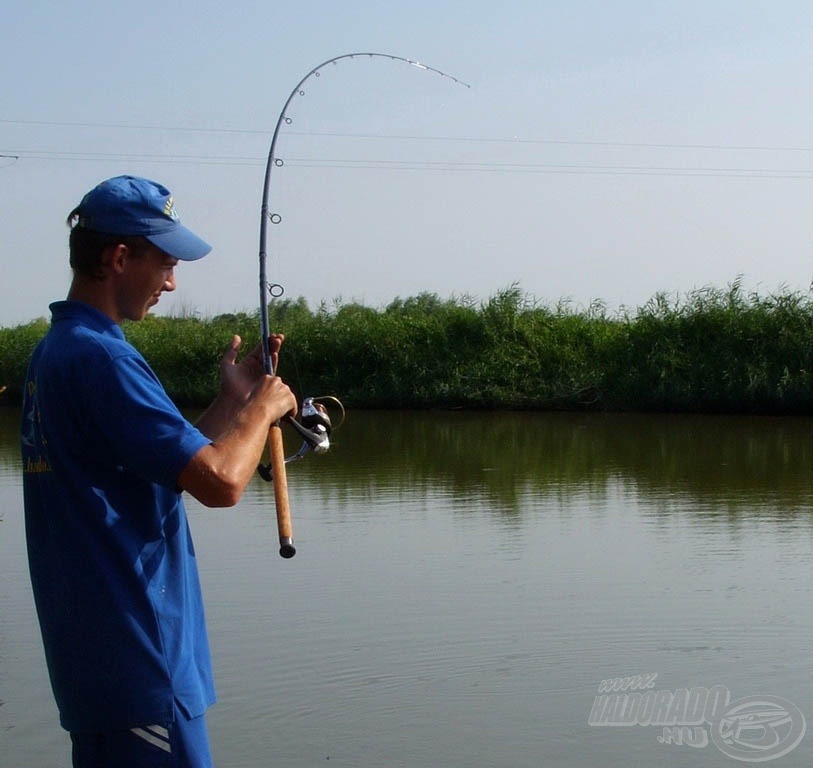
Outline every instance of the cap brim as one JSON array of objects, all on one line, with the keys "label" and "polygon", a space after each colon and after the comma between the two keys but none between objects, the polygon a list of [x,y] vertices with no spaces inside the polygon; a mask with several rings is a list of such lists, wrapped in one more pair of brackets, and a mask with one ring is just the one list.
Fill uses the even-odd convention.
[{"label": "cap brim", "polygon": [[211,246],[181,224],[168,231],[154,234],[144,235],[146,239],[166,253],[173,257],[183,261],[193,261],[204,257],[212,250]]}]

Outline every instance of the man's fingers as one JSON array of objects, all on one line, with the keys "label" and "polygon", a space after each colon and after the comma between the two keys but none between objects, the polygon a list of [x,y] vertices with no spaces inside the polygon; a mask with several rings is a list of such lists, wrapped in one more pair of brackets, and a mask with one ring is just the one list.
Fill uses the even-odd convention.
[{"label": "man's fingers", "polygon": [[234,364],[236,360],[242,341],[240,336],[234,335],[231,340],[229,345],[225,351],[222,359],[224,364]]}]

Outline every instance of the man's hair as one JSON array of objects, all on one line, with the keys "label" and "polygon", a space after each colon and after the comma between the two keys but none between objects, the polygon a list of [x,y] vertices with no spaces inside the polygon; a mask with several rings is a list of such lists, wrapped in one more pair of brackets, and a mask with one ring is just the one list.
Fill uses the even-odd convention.
[{"label": "man's hair", "polygon": [[69,239],[70,266],[74,272],[84,276],[99,279],[103,278],[102,267],[102,257],[106,250],[119,244],[123,244],[130,248],[134,256],[139,256],[151,247],[149,241],[140,236],[125,236],[98,232],[78,225],[78,208],[69,214],[66,224],[71,228]]}]

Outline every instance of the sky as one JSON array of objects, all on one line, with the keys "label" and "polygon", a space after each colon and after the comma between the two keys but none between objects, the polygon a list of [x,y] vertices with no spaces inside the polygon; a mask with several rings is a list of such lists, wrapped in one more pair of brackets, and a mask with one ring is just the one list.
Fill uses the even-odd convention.
[{"label": "sky", "polygon": [[188,0],[147,6],[91,0],[68,4],[31,0],[8,5],[0,32],[0,71],[4,72],[0,105],[0,327],[48,316],[48,303],[65,297],[70,281],[65,218],[85,192],[107,177],[129,173],[158,180],[172,190],[181,220],[215,247],[206,259],[176,269],[178,289],[157,308],[158,313],[211,315],[255,310],[260,302],[258,260],[263,184],[271,139],[286,100],[306,74],[331,58],[354,52],[374,52],[421,61],[470,85],[384,57],[357,57],[328,64],[294,93],[277,141],[268,205],[282,220],[268,231],[268,278],[284,287],[286,297],[331,306],[352,301],[375,307],[424,292],[483,301],[513,284],[540,304],[634,310],[661,292],[677,297],[706,286],[724,288],[736,280],[760,294],[809,290],[813,273],[813,5],[805,0],[525,0],[400,3],[316,0],[306,3]]}]

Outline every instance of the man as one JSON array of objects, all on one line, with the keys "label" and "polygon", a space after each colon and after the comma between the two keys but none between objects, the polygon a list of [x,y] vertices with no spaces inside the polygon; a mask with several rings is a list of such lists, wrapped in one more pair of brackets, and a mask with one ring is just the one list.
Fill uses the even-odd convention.
[{"label": "man", "polygon": [[[74,767],[211,766],[204,714],[215,698],[198,574],[181,494],[185,490],[207,506],[235,505],[255,471],[272,422],[297,408],[292,392],[279,378],[264,375],[260,348],[237,363],[240,339],[235,335],[221,362],[221,391],[195,427],[182,417],[141,355],[126,342],[119,325],[124,320],[142,320],[164,293],[175,289],[175,265],[204,257],[212,248],[181,224],[168,189],[148,179],[121,175],[101,183],[69,215],[72,281],[67,301],[52,303],[52,325],[32,356],[26,382],[21,433],[27,542],[32,583],[51,682],[63,725],[72,735]],[[270,346],[275,362],[283,339],[273,335]]]}]

